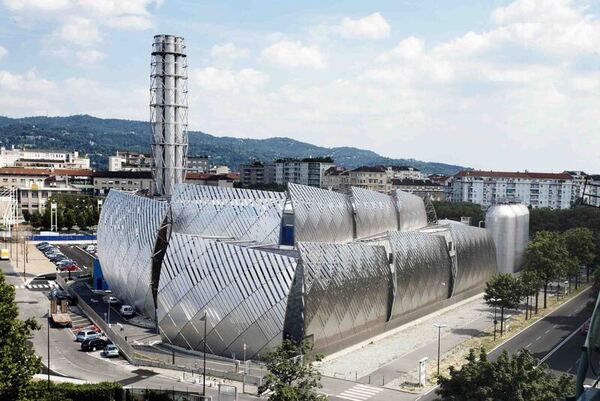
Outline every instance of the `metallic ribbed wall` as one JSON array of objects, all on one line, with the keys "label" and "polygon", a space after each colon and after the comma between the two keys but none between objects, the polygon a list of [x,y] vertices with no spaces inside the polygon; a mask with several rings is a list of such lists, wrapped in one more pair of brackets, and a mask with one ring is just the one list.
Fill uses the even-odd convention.
[{"label": "metallic ribbed wall", "polygon": [[450,222],[448,226],[455,244],[457,261],[457,272],[454,284],[454,296],[462,292],[483,286],[488,279],[496,273],[496,251],[494,241],[492,237],[487,230],[465,225],[457,222]]},{"label": "metallic ribbed wall", "polygon": [[356,238],[364,238],[382,234],[388,231],[398,230],[398,217],[393,198],[387,195],[381,193],[360,188],[352,187],[351,192],[352,202],[354,206],[356,230]]},{"label": "metallic ribbed wall", "polygon": [[268,244],[275,244],[279,242],[282,214],[285,201],[285,193],[187,184],[179,184],[176,188],[171,201],[173,220],[173,232],[197,235],[207,237],[215,237]]},{"label": "metallic ribbed wall", "polygon": [[340,244],[312,243],[300,242],[298,246],[304,277],[304,329],[306,338],[312,336],[316,349],[331,347],[336,343],[370,329],[372,325],[385,322],[387,318],[391,278],[391,272],[384,247],[356,243]]},{"label": "metallic ribbed wall", "polygon": [[256,358],[260,354],[277,346],[282,340],[286,307],[296,263],[296,259],[286,256],[173,232],[164,258],[158,293],[158,314],[159,326],[164,341],[189,349],[202,350],[204,329],[203,315],[207,311],[207,350],[211,353],[231,357],[234,353],[239,359],[246,343],[246,358]]},{"label": "metallic ribbed wall", "polygon": [[167,203],[132,194],[111,190],[103,204],[97,231],[98,255],[102,268],[104,278],[115,296],[124,304],[129,304],[135,307],[138,312],[154,318],[155,310],[151,290],[151,268],[153,252],[159,228],[166,215],[168,207]]},{"label": "metallic ribbed wall", "polygon": [[397,189],[394,194],[399,216],[399,231],[410,231],[425,227],[427,226],[427,215],[423,199],[417,196]]},{"label": "metallic ribbed wall", "polygon": [[353,240],[354,234],[352,207],[349,197],[339,193],[322,189],[290,183],[288,187],[288,193],[292,204],[294,215],[294,238],[296,243],[303,241],[320,242],[348,242]]},{"label": "metallic ribbed wall", "polygon": [[526,251],[529,239],[529,210],[527,206],[523,204],[513,204],[511,205],[517,217],[515,237],[515,271],[519,271],[524,267],[525,261],[525,251]]},{"label": "metallic ribbed wall", "polygon": [[152,47],[151,70],[151,82],[150,119],[152,134],[153,171],[157,195],[171,196],[176,184],[184,182],[188,142],[187,141],[188,110],[187,89],[187,60],[185,52],[184,38],[170,35],[155,35]]},{"label": "metallic ribbed wall", "polygon": [[452,272],[452,264],[444,236],[417,232],[390,232],[389,236],[393,257],[396,292],[392,310],[392,319],[396,318],[425,306],[448,298],[450,289]]}]

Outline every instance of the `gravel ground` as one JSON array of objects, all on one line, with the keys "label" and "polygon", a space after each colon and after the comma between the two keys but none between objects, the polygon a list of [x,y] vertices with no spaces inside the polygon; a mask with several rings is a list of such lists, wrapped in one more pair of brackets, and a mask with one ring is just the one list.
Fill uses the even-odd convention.
[{"label": "gravel ground", "polygon": [[323,375],[350,380],[366,375],[414,350],[436,341],[437,335],[437,329],[432,325],[436,323],[448,325],[442,331],[442,337],[453,329],[465,328],[475,321],[489,316],[490,310],[485,304],[483,299],[477,299],[436,315],[426,317],[416,324],[396,332],[386,337],[368,344],[359,349],[327,359],[319,364],[318,369]]}]

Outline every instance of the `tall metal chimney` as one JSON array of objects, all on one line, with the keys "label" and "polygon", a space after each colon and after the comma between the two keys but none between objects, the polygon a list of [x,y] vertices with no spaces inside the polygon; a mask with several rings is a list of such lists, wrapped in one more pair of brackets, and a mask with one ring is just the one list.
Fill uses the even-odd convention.
[{"label": "tall metal chimney", "polygon": [[183,182],[185,177],[188,141],[187,136],[188,119],[187,78],[187,62],[184,39],[175,35],[154,35],[151,57],[151,83],[150,118],[152,134],[153,174],[154,178],[156,195],[170,197],[176,184]]}]

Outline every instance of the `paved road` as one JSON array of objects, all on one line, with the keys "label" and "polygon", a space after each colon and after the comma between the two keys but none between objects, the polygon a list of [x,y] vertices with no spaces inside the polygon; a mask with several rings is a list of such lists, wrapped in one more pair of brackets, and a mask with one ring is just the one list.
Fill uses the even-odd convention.
[{"label": "paved road", "polygon": [[[576,370],[580,349],[573,353],[573,348],[579,348],[583,343],[585,336],[579,334],[578,330],[591,315],[593,311],[586,306],[589,299],[589,288],[570,301],[503,344],[489,354],[491,359],[497,358],[503,350],[513,353],[525,348],[532,352],[535,357],[541,360],[551,352],[554,352],[545,362],[551,369],[571,373]],[[417,401],[429,401],[437,399],[434,391],[433,391],[420,397]],[[562,341],[577,331],[570,340],[561,345]],[[562,346],[554,351],[558,345]],[[564,359],[560,357],[568,355]]]}]

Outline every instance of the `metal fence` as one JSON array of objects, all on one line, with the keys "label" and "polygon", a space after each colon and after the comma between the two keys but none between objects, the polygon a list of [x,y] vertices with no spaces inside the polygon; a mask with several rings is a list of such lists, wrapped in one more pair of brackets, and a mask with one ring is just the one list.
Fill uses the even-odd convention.
[{"label": "metal fence", "polygon": [[69,241],[96,241],[96,235],[87,235],[73,234],[71,235],[33,235],[29,237],[29,240],[34,241],[50,241],[54,242]]}]

